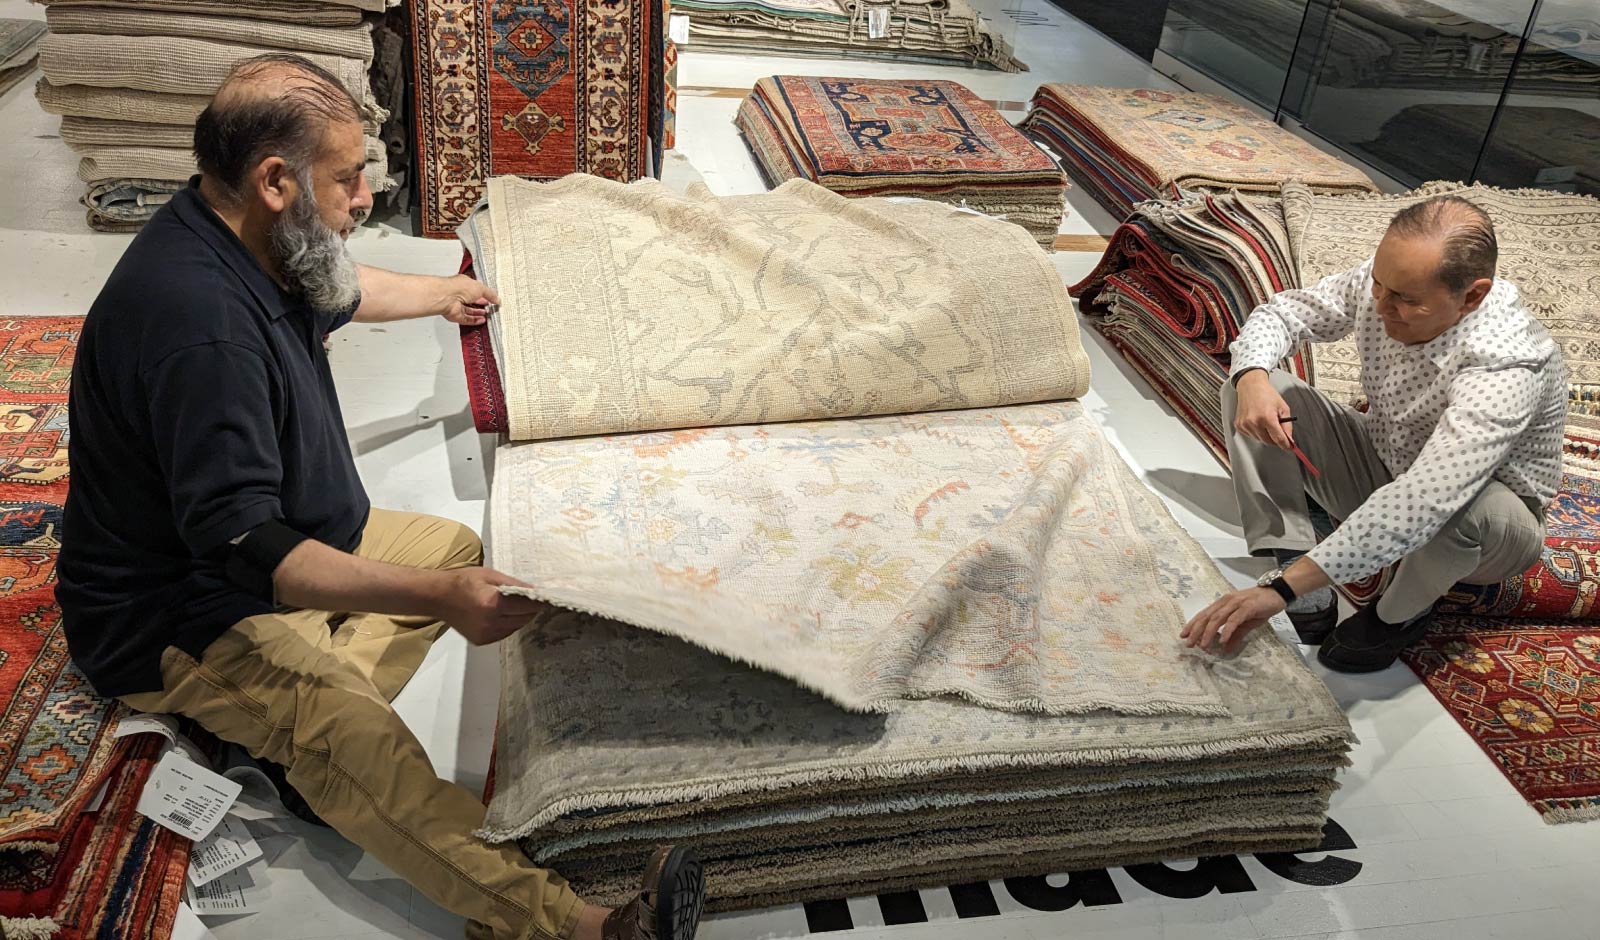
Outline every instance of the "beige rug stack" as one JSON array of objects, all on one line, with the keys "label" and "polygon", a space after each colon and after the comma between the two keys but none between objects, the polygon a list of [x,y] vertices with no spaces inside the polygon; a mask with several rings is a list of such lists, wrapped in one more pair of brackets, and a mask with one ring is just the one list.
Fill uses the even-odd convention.
[{"label": "beige rug stack", "polygon": [[390,114],[377,102],[367,74],[374,59],[372,19],[398,0],[273,0],[228,4],[217,0],[35,0],[47,6],[48,32],[41,44],[39,58],[44,76],[36,91],[44,110],[63,116],[61,137],[80,157],[78,174],[87,187],[84,199],[91,227],[111,231],[138,229],[196,170],[192,147],[192,125],[230,70],[240,61],[263,53],[299,54],[334,73],[356,97],[368,127],[368,180],[374,192],[386,192],[397,185],[386,169],[387,150],[377,135]]},{"label": "beige rug stack", "polygon": [[676,0],[671,6],[674,13],[688,16],[691,23],[687,50],[699,50],[858,59],[880,58],[904,62],[976,67],[1015,72],[1028,70],[1026,65],[1014,57],[1012,47],[967,0],[889,0],[880,3],[857,0]]},{"label": "beige rug stack", "polygon": [[799,179],[757,196],[716,198],[700,185],[681,195],[654,181],[624,185],[575,176],[548,185],[501,178],[461,234],[480,272],[502,295],[494,345],[513,433],[496,454],[489,539],[495,566],[530,583],[550,608],[505,648],[494,792],[483,835],[520,843],[602,902],[622,898],[653,843],[690,842],[707,861],[712,905],[725,908],[1217,853],[1297,850],[1317,845],[1351,732],[1337,705],[1291,650],[1263,631],[1236,656],[1220,659],[1181,648],[1176,635],[1185,618],[1228,586],[1212,563],[1129,471],[1080,402],[1090,375],[1070,302],[1048,258],[1022,228],[923,200],[847,199]]}]

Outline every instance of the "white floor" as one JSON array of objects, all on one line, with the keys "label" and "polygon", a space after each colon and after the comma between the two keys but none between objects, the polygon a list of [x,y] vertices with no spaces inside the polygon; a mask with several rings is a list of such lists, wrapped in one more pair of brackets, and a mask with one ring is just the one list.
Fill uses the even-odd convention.
[{"label": "white floor", "polygon": [[[1328,677],[1362,739],[1331,812],[1355,846],[1333,854],[1360,866],[1317,865],[1303,880],[1342,866],[1340,883],[1323,886],[1287,880],[1250,857],[1221,888],[1189,900],[1163,896],[1119,869],[1109,875],[1121,902],[1040,912],[1017,901],[1001,882],[990,885],[999,914],[960,917],[950,891],[919,892],[927,923],[904,923],[903,905],[853,898],[847,907],[851,938],[1030,940],[1061,937],[1249,940],[1294,937],[1435,940],[1501,937],[1600,938],[1592,893],[1600,867],[1600,824],[1546,826],[1407,669],[1400,666],[1362,680]],[[375,504],[445,515],[479,527],[483,521],[488,443],[472,430],[454,329],[441,322],[416,322],[381,328],[348,327],[335,338],[334,367],[362,473]],[[679,144],[717,193],[760,191],[753,164],[730,123],[739,101],[695,89],[746,88],[759,76],[783,73],[952,78],[990,99],[1025,102],[1042,80],[1172,88],[1145,64],[1041,0],[985,0],[981,4],[1034,70],[1019,75],[882,63],[685,54],[680,70]],[[0,97],[0,312],[7,316],[83,314],[129,238],[91,233],[84,226],[73,157],[31,97],[31,81]],[[287,822],[261,840],[270,863],[270,898],[262,913],[207,922],[219,940],[459,938],[462,925],[355,848],[325,831]],[[1227,478],[1198,442],[1133,373],[1086,328],[1086,340],[1096,371],[1088,401],[1129,460],[1231,577],[1242,582],[1263,568],[1246,557]],[[487,764],[496,704],[496,654],[443,639],[397,704],[445,776],[480,789]],[[367,229],[352,240],[361,261],[415,272],[452,273],[461,255],[455,243],[411,238],[389,229]],[[805,911],[796,907],[708,920],[701,934],[709,940],[800,937],[811,931]],[[1110,234],[1115,222],[1080,190],[1073,193],[1064,232]],[[1056,262],[1069,283],[1089,271],[1095,255],[1059,254]],[[41,9],[21,0],[0,0],[0,16],[42,17]]]}]

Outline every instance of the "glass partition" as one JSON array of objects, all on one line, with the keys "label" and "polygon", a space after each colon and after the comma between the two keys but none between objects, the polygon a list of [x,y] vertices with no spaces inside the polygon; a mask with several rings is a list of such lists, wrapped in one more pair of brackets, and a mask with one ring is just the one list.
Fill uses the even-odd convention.
[{"label": "glass partition", "polygon": [[1170,0],[1161,34],[1159,49],[1174,59],[1204,73],[1268,110],[1275,109],[1281,99],[1309,0]]},{"label": "glass partition", "polygon": [[1475,173],[1481,182],[1502,187],[1530,187],[1600,196],[1600,0],[1543,0],[1522,54],[1512,75],[1503,104],[1494,118]]},{"label": "glass partition", "polygon": [[[1321,16],[1308,17],[1295,79],[1288,87],[1294,95],[1282,108],[1313,132],[1407,186],[1433,179],[1471,180],[1508,83],[1534,7],[1532,0],[1322,0]],[[1536,71],[1541,86],[1566,80],[1553,77],[1563,69],[1545,61]]]}]

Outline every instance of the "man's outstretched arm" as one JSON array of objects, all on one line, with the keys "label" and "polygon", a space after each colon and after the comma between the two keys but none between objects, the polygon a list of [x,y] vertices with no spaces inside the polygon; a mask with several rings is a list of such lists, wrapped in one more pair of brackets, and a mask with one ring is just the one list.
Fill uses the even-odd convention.
[{"label": "man's outstretched arm", "polygon": [[466,275],[446,277],[404,274],[364,265],[358,265],[362,300],[354,315],[354,321],[372,323],[440,316],[460,325],[479,325],[485,322],[487,305],[499,303],[498,295],[485,285]]}]

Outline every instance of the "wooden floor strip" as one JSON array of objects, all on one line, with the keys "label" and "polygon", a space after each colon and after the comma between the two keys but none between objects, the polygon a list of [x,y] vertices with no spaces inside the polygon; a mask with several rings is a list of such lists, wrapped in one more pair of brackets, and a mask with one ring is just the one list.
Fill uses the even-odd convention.
[{"label": "wooden floor strip", "polygon": [[1057,235],[1051,248],[1056,251],[1097,252],[1104,252],[1108,245],[1108,239],[1098,235],[1083,235]]}]

